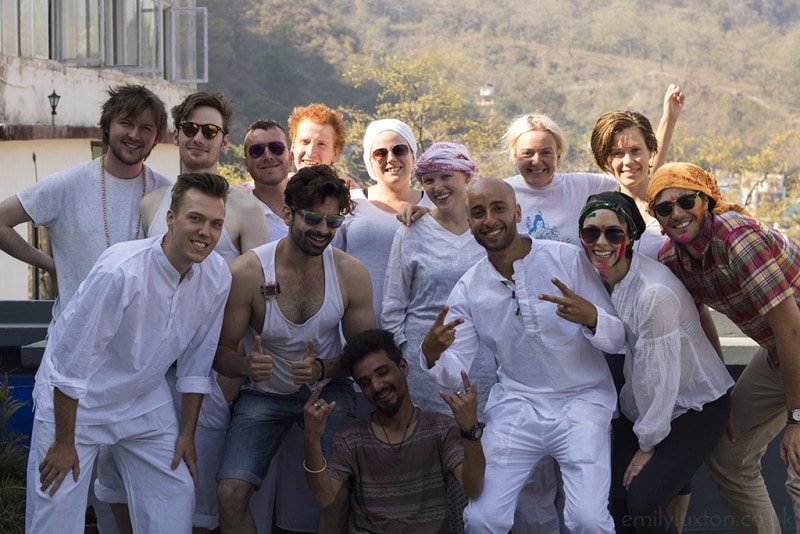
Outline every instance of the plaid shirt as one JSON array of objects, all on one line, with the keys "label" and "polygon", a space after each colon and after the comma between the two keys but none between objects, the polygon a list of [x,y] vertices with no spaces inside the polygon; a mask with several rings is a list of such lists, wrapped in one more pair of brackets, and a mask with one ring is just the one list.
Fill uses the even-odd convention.
[{"label": "plaid shirt", "polygon": [[763,316],[785,299],[791,297],[800,302],[800,256],[797,243],[755,220],[732,211],[706,217],[701,235],[688,247],[703,257],[700,262],[671,240],[665,242],[659,254],[659,260],[671,269],[686,286],[698,304],[705,304],[726,315],[746,334],[767,350],[770,366],[778,365],[775,335]]}]

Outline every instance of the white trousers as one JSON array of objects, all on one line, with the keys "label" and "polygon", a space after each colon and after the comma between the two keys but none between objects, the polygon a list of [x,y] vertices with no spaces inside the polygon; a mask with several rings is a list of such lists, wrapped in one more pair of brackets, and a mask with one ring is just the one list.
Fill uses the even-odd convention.
[{"label": "white trousers", "polygon": [[45,456],[55,437],[55,424],[36,420],[33,429],[35,447],[29,453],[36,456],[28,465],[28,486],[36,487],[31,532],[58,532],[83,534],[85,521],[84,515],[93,465],[101,445],[109,446],[122,475],[128,498],[133,531],[160,534],[187,533],[191,531],[194,502],[194,485],[188,469],[182,462],[174,472],[170,468],[174,456],[178,427],[173,405],[169,403],[134,419],[105,425],[77,425],[75,431],[75,443],[80,463],[80,474],[76,483],[70,472],[54,496],[40,490],[38,460]]},{"label": "white trousers", "polygon": [[520,398],[507,398],[485,411],[487,427],[482,440],[486,461],[486,471],[483,491],[479,497],[470,501],[464,513],[466,533],[507,533],[512,527],[520,493],[530,476],[535,465],[546,455],[552,456],[560,465],[565,494],[564,520],[567,531],[575,533],[614,533],[614,525],[608,509],[608,499],[610,484],[610,424],[612,410],[576,399],[567,402],[556,420],[545,419],[538,415],[530,402]]},{"label": "white trousers", "polygon": [[[195,508],[193,518],[193,526],[213,530],[219,525],[216,475],[220,464],[225,435],[230,418],[230,410],[219,386],[215,381],[211,394],[204,395],[195,432],[195,447],[197,456],[198,486],[195,491]],[[104,503],[128,503],[126,491],[121,474],[112,455],[102,447],[98,459],[98,476],[94,488],[97,498]],[[169,368],[165,376],[171,390],[176,417],[180,418],[182,397],[176,386],[177,379],[175,366]]]}]

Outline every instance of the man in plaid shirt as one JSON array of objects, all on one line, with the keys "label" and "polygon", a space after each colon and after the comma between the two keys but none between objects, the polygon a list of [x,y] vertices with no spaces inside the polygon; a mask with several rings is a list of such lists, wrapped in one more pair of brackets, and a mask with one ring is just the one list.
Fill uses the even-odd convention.
[{"label": "man in plaid shirt", "polygon": [[648,212],[657,218],[669,240],[661,248],[658,258],[680,278],[703,310],[704,327],[721,354],[717,337],[706,306],[725,314],[746,334],[759,344],[758,352],[748,365],[733,390],[731,419],[727,436],[723,436],[708,461],[708,466],[727,511],[732,515],[738,532],[780,532],[780,525],[761,475],[761,459],[770,441],[786,426],[780,449],[781,459],[787,467],[787,488],[797,516],[800,509],[800,355],[800,256],[797,243],[748,216],[742,207],[725,203],[713,176],[691,163],[673,163],[661,167],[652,177],[647,190]]}]

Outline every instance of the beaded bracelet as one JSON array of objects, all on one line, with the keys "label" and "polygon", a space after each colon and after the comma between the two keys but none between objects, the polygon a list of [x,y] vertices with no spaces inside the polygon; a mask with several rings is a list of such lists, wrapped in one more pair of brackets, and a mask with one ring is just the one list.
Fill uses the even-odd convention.
[{"label": "beaded bracelet", "polygon": [[322,468],[318,470],[312,470],[307,467],[305,459],[303,461],[303,467],[306,472],[313,474],[318,474],[323,472],[327,467],[327,461],[323,456],[323,461],[324,463]]}]

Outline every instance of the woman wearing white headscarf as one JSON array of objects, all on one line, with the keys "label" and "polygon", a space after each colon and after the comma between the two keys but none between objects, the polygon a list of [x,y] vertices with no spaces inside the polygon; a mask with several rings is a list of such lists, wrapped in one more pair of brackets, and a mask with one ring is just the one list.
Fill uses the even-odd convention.
[{"label": "woman wearing white headscarf", "polygon": [[373,302],[377,325],[380,326],[384,278],[394,234],[401,224],[396,217],[397,213],[408,206],[420,204],[432,208],[432,204],[421,191],[411,188],[410,178],[415,163],[417,148],[416,140],[409,126],[403,122],[395,119],[384,119],[371,122],[364,136],[364,161],[370,177],[377,182],[364,190],[365,198],[355,198],[356,207],[339,230],[333,244],[361,261],[370,273],[373,289]]}]

